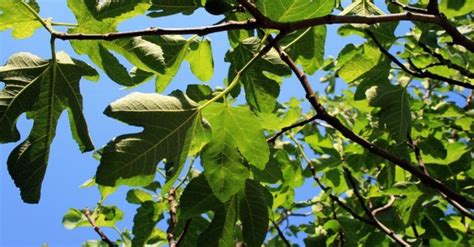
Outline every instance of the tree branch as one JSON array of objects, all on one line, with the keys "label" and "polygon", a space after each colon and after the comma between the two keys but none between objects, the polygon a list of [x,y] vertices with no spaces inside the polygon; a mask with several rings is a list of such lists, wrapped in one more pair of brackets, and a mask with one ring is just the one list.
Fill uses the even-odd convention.
[{"label": "tree branch", "polygon": [[[409,146],[414,150],[415,156],[419,166],[421,167],[423,172],[428,176],[430,176],[430,175],[425,165],[421,155],[421,152],[417,144],[417,142],[412,140],[411,136],[410,135],[408,139],[409,143],[408,142]],[[441,196],[457,209],[460,212],[464,215],[472,220],[474,220],[474,215],[467,209],[441,192]]]},{"label": "tree branch", "polygon": [[109,41],[122,38],[155,35],[164,35],[166,34],[173,35],[195,34],[200,36],[212,33],[240,29],[254,29],[258,28],[275,29],[287,33],[314,26],[330,24],[372,24],[389,22],[408,21],[416,21],[436,24],[440,26],[453,38],[453,42],[463,46],[474,53],[474,42],[463,35],[443,16],[431,14],[409,12],[376,16],[348,16],[330,15],[292,22],[280,22],[274,21],[265,16],[251,3],[245,0],[239,0],[239,3],[247,9],[258,21],[251,19],[247,21],[229,21],[221,24],[201,27],[189,28],[162,28],[154,27],[142,30],[125,32],[115,32],[100,34],[68,33],[53,31],[51,33],[53,37],[63,40],[107,40]]},{"label": "tree branch", "polygon": [[87,219],[96,232],[105,243],[112,247],[117,247],[118,245],[109,239],[101,229],[96,225],[95,221],[92,216],[90,210],[86,206],[84,214]]},{"label": "tree branch", "polygon": [[409,74],[416,77],[423,78],[428,78],[443,81],[451,85],[456,85],[471,89],[474,89],[474,85],[464,82],[445,77],[432,73],[428,71],[424,71],[416,67],[409,61],[411,63],[411,67],[415,68],[415,71],[407,67],[402,63],[393,55],[386,49],[383,46],[376,38],[370,30],[366,30],[366,32],[371,38],[377,46],[381,52],[393,62],[399,66],[402,70]]},{"label": "tree branch", "polygon": [[301,147],[299,143],[295,139],[293,140],[298,147],[299,152],[301,152],[304,158],[310,169],[312,176],[312,177],[319,186],[324,192],[329,194],[330,199],[334,202],[336,202],[339,206],[345,210],[356,219],[357,219],[368,224],[374,225],[374,222],[361,216],[360,216],[343,202],[337,196],[333,195],[327,187],[323,185],[317,175],[314,167],[312,162],[308,159],[304,153],[304,151]]},{"label": "tree branch", "polygon": [[278,224],[276,224],[272,219],[271,221],[273,225],[277,231],[279,236],[285,244],[287,247],[291,247],[291,244],[286,237],[283,232],[279,227]]},{"label": "tree branch", "polygon": [[473,73],[467,69],[457,64],[453,63],[449,60],[444,58],[441,54],[437,53],[431,49],[425,44],[421,42],[418,42],[419,46],[427,53],[434,57],[440,62],[448,67],[458,71],[461,74],[470,78],[474,78],[474,73]]},{"label": "tree branch", "polygon": [[428,10],[427,9],[419,8],[407,5],[400,2],[396,0],[391,0],[390,3],[398,6],[403,9],[403,10],[417,13],[428,14]]},{"label": "tree branch", "polygon": [[175,247],[177,246],[174,234],[173,232],[175,227],[177,223],[177,216],[176,218],[177,209],[176,192],[175,188],[171,188],[169,192],[167,199],[170,209],[170,219],[167,231],[167,237],[169,244],[170,247]]},{"label": "tree branch", "polygon": [[303,126],[317,119],[317,116],[315,115],[310,118],[286,127],[282,128],[281,131],[280,131],[276,133],[271,137],[267,139],[267,142],[270,143],[274,143],[278,137],[279,137],[284,134],[284,133],[293,129],[299,127]]},{"label": "tree branch", "polygon": [[352,188],[353,188],[354,192],[360,203],[360,204],[367,215],[368,216],[375,222],[375,226],[381,230],[396,242],[401,245],[405,246],[409,246],[411,245],[401,238],[394,232],[377,219],[375,215],[367,206],[364,201],[364,199],[360,193],[355,181],[354,180],[350,171],[344,166],[343,167],[344,173],[345,173],[349,183]]}]

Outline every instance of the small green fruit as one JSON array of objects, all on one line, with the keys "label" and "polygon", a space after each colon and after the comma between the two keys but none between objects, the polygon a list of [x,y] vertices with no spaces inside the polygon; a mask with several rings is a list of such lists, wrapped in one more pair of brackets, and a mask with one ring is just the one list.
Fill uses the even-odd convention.
[{"label": "small green fruit", "polygon": [[232,8],[231,4],[230,4],[224,0],[207,0],[205,6],[206,11],[211,14],[216,15],[221,15],[231,10],[232,10]]}]

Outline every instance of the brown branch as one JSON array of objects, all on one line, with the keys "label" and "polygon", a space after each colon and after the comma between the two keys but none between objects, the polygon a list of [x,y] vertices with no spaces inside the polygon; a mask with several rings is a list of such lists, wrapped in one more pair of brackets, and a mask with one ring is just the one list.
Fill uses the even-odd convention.
[{"label": "brown branch", "polygon": [[391,207],[392,207],[396,199],[396,197],[394,196],[390,196],[390,199],[388,203],[383,206],[372,210],[372,212],[374,216],[378,214],[380,212],[386,210]]},{"label": "brown branch", "polygon": [[443,81],[451,85],[456,85],[471,89],[474,89],[474,85],[472,84],[456,80],[435,74],[431,73],[432,72],[422,70],[418,68],[417,69],[409,59],[410,66],[416,69],[414,70],[407,67],[386,49],[384,47],[376,38],[370,30],[366,30],[366,32],[371,38],[377,46],[381,52],[393,62],[399,66],[402,70],[411,75],[420,78],[426,78],[438,80]]},{"label": "brown branch", "polygon": [[425,44],[421,42],[418,42],[419,46],[427,53],[434,57],[440,62],[448,67],[458,71],[461,74],[470,78],[474,78],[474,73],[473,73],[467,69],[452,62],[448,59],[446,59],[440,54],[436,52],[431,49]]},{"label": "brown branch", "polygon": [[387,235],[391,238],[397,243],[403,246],[409,246],[411,245],[401,238],[394,232],[377,219],[375,215],[367,206],[364,201],[364,199],[359,190],[354,180],[350,171],[344,166],[343,167],[344,173],[345,173],[349,183],[353,190],[360,203],[361,206],[367,215],[368,216],[375,222],[375,226],[381,230]]},{"label": "brown branch", "polygon": [[428,10],[427,9],[419,8],[407,5],[408,4],[404,4],[396,0],[391,0],[390,3],[398,6],[404,10],[406,11],[413,12],[417,13],[428,14]]},{"label": "brown branch", "polygon": [[254,20],[242,21],[229,21],[218,25],[190,28],[160,28],[154,27],[142,30],[125,32],[114,32],[102,34],[69,33],[59,32],[51,32],[53,37],[64,40],[113,40],[122,38],[155,35],[161,35],[170,34],[168,35],[189,34],[204,35],[212,33],[240,29],[254,29],[258,28],[275,29],[287,33],[314,26],[330,24],[372,24],[389,22],[408,21],[416,21],[436,24],[444,28],[447,33],[453,38],[453,42],[463,46],[472,52],[474,51],[474,42],[464,36],[443,16],[431,14],[415,13],[411,12],[392,14],[377,16],[348,16],[330,15],[292,22],[280,22],[274,21],[265,16],[251,3],[245,0],[238,0],[242,5],[257,18],[258,22]]},{"label": "brown branch", "polygon": [[309,80],[303,71],[299,69],[293,60],[284,52],[280,46],[276,45],[274,47],[277,51],[284,62],[288,64],[291,69],[296,75],[306,93],[306,97],[316,111],[317,113],[318,119],[323,120],[336,129],[345,137],[360,145],[370,152],[379,156],[395,164],[405,170],[409,172],[414,176],[418,178],[426,185],[436,189],[466,208],[474,208],[474,203],[447,187],[439,181],[425,174],[416,168],[409,162],[377,146],[361,137],[348,128],[337,118],[329,114],[319,102],[315,93],[311,88]]},{"label": "brown branch", "polygon": [[470,92],[468,96],[466,98],[466,106],[465,104],[464,108],[466,111],[470,109],[472,106],[473,90],[470,90]]},{"label": "brown branch", "polygon": [[303,126],[317,119],[317,117],[316,115],[310,118],[286,127],[282,128],[279,132],[275,133],[272,137],[268,138],[267,141],[269,143],[274,143],[278,137],[279,137],[284,134],[284,133],[293,129],[299,127]]},{"label": "brown branch", "polygon": [[175,227],[177,223],[177,216],[176,218],[177,209],[176,192],[175,188],[171,188],[169,192],[167,199],[170,209],[170,218],[169,225],[167,231],[167,237],[169,244],[170,247],[175,247],[177,246],[174,234],[173,232]]},{"label": "brown branch", "polygon": [[272,220],[271,221],[273,225],[277,231],[279,236],[285,244],[287,247],[291,247],[291,244],[286,237],[283,232],[279,227],[277,223]]},{"label": "brown branch", "polygon": [[103,241],[109,245],[109,246],[114,247],[118,246],[117,244],[110,240],[100,228],[96,225],[95,220],[94,220],[88,207],[86,207],[85,210],[84,214],[88,221],[94,229],[97,234],[99,235],[102,240]]},{"label": "brown branch", "polygon": [[[414,151],[416,159],[423,172],[428,176],[430,176],[430,175],[425,165],[421,155],[421,152],[417,144],[417,141],[413,141],[410,135],[408,139],[408,144]],[[467,209],[441,192],[441,196],[452,205],[460,212],[467,217],[473,220],[474,220],[474,215]]]},{"label": "brown branch", "polygon": [[354,217],[354,218],[359,220],[368,224],[373,224],[375,223],[370,220],[360,216],[349,207],[336,196],[331,193],[329,189],[325,186],[323,184],[318,177],[315,169],[312,162],[310,161],[304,153],[304,151],[296,140],[294,140],[297,145],[298,145],[300,153],[305,157],[307,163],[310,169],[312,176],[315,181],[324,192],[329,194],[329,196],[332,202],[336,202],[339,206],[345,210]]}]

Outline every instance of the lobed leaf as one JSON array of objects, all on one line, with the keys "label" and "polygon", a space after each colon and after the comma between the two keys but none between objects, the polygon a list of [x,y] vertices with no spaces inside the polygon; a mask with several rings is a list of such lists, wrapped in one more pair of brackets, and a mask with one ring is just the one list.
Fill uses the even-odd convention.
[{"label": "lobed leaf", "polygon": [[39,203],[42,182],[45,174],[49,156],[50,145],[54,138],[58,119],[63,111],[68,110],[72,133],[82,152],[90,151],[94,149],[82,111],[82,98],[79,87],[79,82],[83,76],[92,79],[96,79],[98,75],[96,71],[83,62],[70,58],[66,53],[58,52],[56,62],[47,61],[29,53],[19,53],[11,56],[6,65],[0,68],[0,81],[5,82],[5,87],[0,93],[0,143],[19,141],[20,136],[16,126],[16,121],[20,115],[25,112],[35,122],[28,138],[15,148],[11,153],[7,161],[9,172],[21,192],[22,199],[28,203]]}]

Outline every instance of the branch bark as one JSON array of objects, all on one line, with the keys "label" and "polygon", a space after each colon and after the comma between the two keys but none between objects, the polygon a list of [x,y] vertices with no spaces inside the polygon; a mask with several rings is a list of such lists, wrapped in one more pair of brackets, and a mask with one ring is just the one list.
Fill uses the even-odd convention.
[{"label": "branch bark", "polygon": [[109,239],[101,229],[96,225],[95,221],[92,216],[89,209],[86,206],[84,214],[87,219],[96,232],[105,243],[112,247],[117,247],[118,245]]},{"label": "branch bark", "polygon": [[428,71],[424,71],[414,66],[414,64],[409,60],[410,65],[416,70],[407,67],[386,49],[384,47],[377,39],[373,34],[373,33],[368,30],[365,31],[368,35],[374,42],[382,53],[401,68],[405,72],[413,76],[421,78],[428,78],[446,82],[451,85],[456,85],[471,89],[474,89],[474,85],[469,83],[456,80],[435,74]]},{"label": "branch bark", "polygon": [[177,209],[176,192],[175,188],[171,188],[169,192],[167,199],[170,209],[170,219],[168,225],[167,233],[167,237],[169,244],[170,247],[175,247],[177,246],[174,234],[173,232],[175,227],[177,223],[177,216],[176,218]]}]

